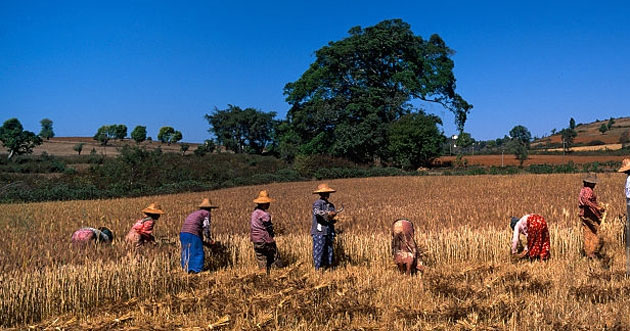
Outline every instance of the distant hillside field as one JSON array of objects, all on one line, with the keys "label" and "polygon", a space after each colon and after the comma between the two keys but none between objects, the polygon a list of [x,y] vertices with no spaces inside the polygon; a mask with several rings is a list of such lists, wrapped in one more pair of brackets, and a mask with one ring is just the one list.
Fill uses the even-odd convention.
[{"label": "distant hillside field", "polygon": [[[146,141],[138,145],[133,139],[115,140],[110,140],[107,146],[102,146],[96,141],[90,137],[56,137],[49,140],[44,140],[43,144],[35,148],[33,154],[39,155],[45,152],[51,155],[60,156],[66,156],[77,155],[73,148],[77,143],[84,143],[83,149],[81,154],[89,154],[94,148],[98,154],[114,156],[119,154],[118,149],[126,144],[132,146],[142,146],[150,149],[154,149],[159,147],[165,152],[180,152],[180,144],[173,144],[169,145],[158,141]],[[190,147],[187,153],[191,153],[200,144],[191,143],[187,143]]]},{"label": "distant hillside field", "polygon": [[[630,117],[626,117],[622,118],[614,119],[615,122],[610,130],[602,134],[599,130],[602,124],[608,124],[608,119],[580,125],[576,127],[577,136],[573,142],[577,144],[584,144],[588,145],[594,141],[600,141],[606,144],[618,144],[622,133],[630,130]],[[550,143],[562,143],[562,139],[560,134],[556,134],[536,141],[531,145],[534,147],[539,144]],[[610,149],[619,149],[622,147],[616,148],[612,148],[613,146],[607,148]]]}]

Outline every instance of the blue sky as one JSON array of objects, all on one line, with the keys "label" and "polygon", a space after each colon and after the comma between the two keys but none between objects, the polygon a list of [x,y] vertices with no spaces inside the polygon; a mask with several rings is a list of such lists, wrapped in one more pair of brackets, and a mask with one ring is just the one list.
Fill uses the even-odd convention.
[{"label": "blue sky", "polygon": [[[170,125],[182,131],[185,141],[198,142],[210,137],[203,115],[228,104],[277,112],[283,119],[288,107],[282,92],[285,84],[298,79],[314,59],[314,52],[328,42],[344,38],[351,27],[373,25],[384,19],[400,18],[409,23],[415,33],[427,38],[434,33],[439,34],[456,53],[454,57],[458,91],[474,107],[465,128],[477,139],[491,139],[504,136],[515,125],[524,125],[538,136],[567,126],[571,116],[579,123],[611,117],[630,116],[627,98],[630,94],[630,23],[630,5],[620,2],[571,1],[559,2],[412,1],[395,4],[383,1],[278,1],[274,2],[146,1],[18,1],[0,0],[0,121],[17,116],[28,130],[39,132],[39,119],[52,118],[57,136],[92,136],[102,124],[145,125],[153,138],[161,126]],[[455,133],[452,114],[436,105],[428,105],[427,110],[443,118],[446,135]]]}]

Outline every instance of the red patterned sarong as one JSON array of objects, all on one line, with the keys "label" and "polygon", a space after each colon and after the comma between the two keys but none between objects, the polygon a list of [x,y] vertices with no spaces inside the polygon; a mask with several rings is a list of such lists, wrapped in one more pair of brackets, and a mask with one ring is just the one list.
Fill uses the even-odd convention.
[{"label": "red patterned sarong", "polygon": [[549,258],[550,254],[550,237],[546,221],[541,215],[533,214],[527,218],[527,225],[528,257],[531,259],[538,259],[545,260]]}]

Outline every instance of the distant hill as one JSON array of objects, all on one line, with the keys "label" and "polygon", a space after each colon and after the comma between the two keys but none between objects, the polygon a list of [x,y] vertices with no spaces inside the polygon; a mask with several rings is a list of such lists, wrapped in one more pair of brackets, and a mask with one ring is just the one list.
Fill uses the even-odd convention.
[{"label": "distant hill", "polygon": [[[72,149],[77,143],[84,143],[83,149],[81,154],[89,154],[94,149],[98,154],[102,154],[110,156],[119,155],[118,149],[124,145],[137,146],[136,142],[131,139],[115,140],[110,140],[107,146],[102,146],[91,137],[56,137],[49,140],[44,140],[43,144],[35,148],[33,152],[36,156],[45,152],[51,155],[60,156],[64,156],[77,155],[77,152]],[[175,152],[180,153],[180,143],[170,145],[156,141],[146,141],[138,145],[150,149],[154,149],[159,147],[165,152]],[[187,154],[193,152],[199,144],[193,143],[187,143],[190,147]]]},{"label": "distant hill", "polygon": [[[583,124],[576,125],[577,136],[574,141],[574,144],[578,146],[594,146],[595,149],[602,149],[607,148],[612,150],[621,148],[620,139],[623,132],[630,131],[630,117],[614,118],[615,122],[610,130],[602,134],[599,130],[602,124],[607,124],[609,119]],[[561,135],[558,133],[553,135],[537,140],[532,143],[532,148],[540,147],[543,145],[560,145],[562,141]],[[587,147],[574,147],[577,149],[590,149]]]}]

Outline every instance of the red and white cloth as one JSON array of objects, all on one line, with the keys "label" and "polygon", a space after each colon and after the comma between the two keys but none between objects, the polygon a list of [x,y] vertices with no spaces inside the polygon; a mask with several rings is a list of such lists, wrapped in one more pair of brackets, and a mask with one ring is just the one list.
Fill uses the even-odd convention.
[{"label": "red and white cloth", "polygon": [[514,254],[518,252],[519,235],[523,234],[527,239],[527,244],[525,248],[528,251],[527,256],[531,259],[539,258],[542,260],[548,259],[550,255],[550,238],[547,224],[545,219],[541,215],[535,214],[526,214],[516,223],[512,240],[512,253]]}]

